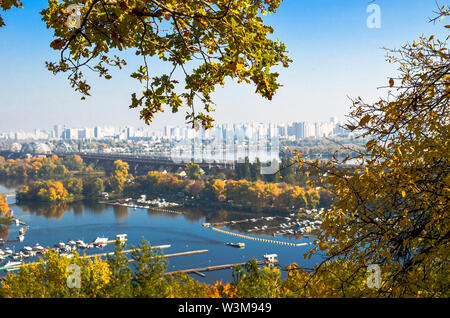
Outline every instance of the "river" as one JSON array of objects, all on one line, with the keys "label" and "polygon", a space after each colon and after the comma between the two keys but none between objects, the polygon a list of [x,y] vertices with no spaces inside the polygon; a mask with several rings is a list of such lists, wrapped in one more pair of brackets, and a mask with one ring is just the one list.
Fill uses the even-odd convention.
[{"label": "river", "polygon": [[[29,227],[24,242],[8,242],[2,248],[9,247],[17,252],[25,246],[33,246],[36,242],[45,247],[52,247],[59,242],[81,239],[88,243],[92,242],[96,237],[107,237],[113,240],[117,234],[128,234],[127,248],[131,245],[137,246],[143,237],[153,245],[171,244],[171,247],[164,250],[165,254],[207,249],[209,253],[170,258],[168,271],[244,262],[250,260],[252,256],[259,260],[263,259],[264,254],[277,254],[279,263],[282,267],[296,262],[299,266],[312,267],[320,261],[320,256],[314,256],[309,260],[303,258],[310,246],[288,246],[247,239],[229,235],[204,227],[202,223],[238,220],[260,217],[264,215],[219,210],[199,209],[184,209],[181,215],[152,211],[145,209],[121,207],[95,203],[80,203],[68,205],[45,205],[41,204],[21,205],[11,205],[15,217],[25,222]],[[313,242],[313,237],[294,238],[280,235],[276,237],[246,232],[255,224],[248,222],[221,228],[223,230],[259,238],[294,243]],[[231,269],[212,272],[205,272],[207,277],[193,276],[201,282],[232,281]],[[4,239],[15,239],[18,235],[19,227],[15,225],[7,227],[3,226],[0,235]],[[0,180],[0,193],[13,193],[17,185]],[[233,248],[224,244],[226,242],[242,242],[246,244],[244,249]],[[114,246],[110,243],[103,252],[112,251]],[[87,254],[101,252],[99,249],[86,250]],[[8,203],[14,203],[14,197],[8,197]],[[7,261],[0,262],[0,267]]]}]

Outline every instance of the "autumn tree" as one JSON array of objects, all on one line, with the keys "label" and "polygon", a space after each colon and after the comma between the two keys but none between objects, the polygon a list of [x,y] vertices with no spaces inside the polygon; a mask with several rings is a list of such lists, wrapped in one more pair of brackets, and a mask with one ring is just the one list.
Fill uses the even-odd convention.
[{"label": "autumn tree", "polygon": [[[72,258],[62,257],[53,251],[49,251],[36,262],[31,263],[24,267],[15,274],[11,273],[7,275],[7,279],[2,283],[1,292],[2,296],[12,298],[61,298],[72,297],[85,298],[104,297],[103,289],[109,283],[111,274],[107,263],[97,258],[93,260],[80,257],[76,251]],[[80,270],[80,288],[69,288],[68,281],[70,281],[71,270],[70,265],[76,265]]]},{"label": "autumn tree", "polygon": [[[322,229],[316,247],[308,254],[321,251],[326,252],[326,258],[316,269],[318,275],[328,273],[334,261],[348,264],[349,270],[339,272],[334,282],[341,295],[351,295],[352,284],[360,284],[359,296],[371,293],[362,281],[356,281],[370,264],[379,264],[382,274],[381,287],[375,291],[377,296],[390,297],[414,296],[437,297],[448,297],[450,241],[450,178],[449,174],[450,134],[450,53],[446,45],[446,39],[438,39],[434,36],[422,36],[417,40],[387,54],[387,60],[398,65],[399,75],[388,80],[388,96],[373,104],[366,103],[360,98],[354,99],[348,128],[367,139],[364,152],[359,152],[354,158],[336,159],[326,163],[317,161],[310,163],[297,154],[297,161],[306,167],[310,167],[319,186],[329,182],[334,201],[331,208],[325,211]],[[449,6],[443,6],[437,19],[450,15]],[[360,165],[342,166],[351,159],[355,159]]]},{"label": "autumn tree", "polygon": [[129,164],[120,160],[118,160],[114,162],[114,166],[111,178],[111,183],[113,190],[117,193],[121,193],[123,190],[125,184],[130,177],[129,172],[128,174]]},{"label": "autumn tree", "polygon": [[70,155],[72,156],[68,156],[63,159],[63,163],[66,168],[73,171],[81,171],[83,168],[84,167],[83,160],[80,156],[76,155]]},{"label": "autumn tree", "polygon": [[214,179],[212,182],[212,188],[215,196],[218,201],[224,201],[226,198],[225,194],[226,188],[226,182],[222,180],[218,179]]},{"label": "autumn tree", "polygon": [[5,216],[7,215],[9,211],[9,207],[4,196],[0,194],[0,216]]}]

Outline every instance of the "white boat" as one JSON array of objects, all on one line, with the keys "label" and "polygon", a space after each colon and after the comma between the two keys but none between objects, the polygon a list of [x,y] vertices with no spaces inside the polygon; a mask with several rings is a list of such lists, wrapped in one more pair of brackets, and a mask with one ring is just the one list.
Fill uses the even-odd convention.
[{"label": "white boat", "polygon": [[70,245],[76,245],[76,242],[73,240],[69,240],[68,243]]},{"label": "white boat", "polygon": [[33,250],[38,251],[36,252],[40,252],[45,248],[43,247],[38,243],[37,243],[33,246]]},{"label": "white boat", "polygon": [[98,246],[103,246],[107,244],[108,240],[108,238],[102,237],[98,237],[91,243]]},{"label": "white boat", "polygon": [[25,236],[21,234],[18,236],[18,238],[19,242],[23,242],[25,238]]},{"label": "white boat", "polygon": [[59,244],[55,244],[55,247],[62,249],[65,249],[66,244],[62,242],[57,243]]},{"label": "white boat", "polygon": [[14,262],[8,261],[4,266],[5,270],[6,269],[10,267],[17,266],[22,264],[22,262]]},{"label": "white boat", "polygon": [[27,252],[31,252],[34,250],[32,248],[28,246],[24,246],[22,249],[23,251],[29,253]]},{"label": "white boat", "polygon": [[87,244],[83,241],[81,240],[77,240],[76,242],[76,246],[80,248],[87,248]]},{"label": "white boat", "polygon": [[238,248],[245,248],[245,243],[238,242],[240,243],[225,243],[226,245]]},{"label": "white boat", "polygon": [[7,254],[12,255],[13,253],[13,252],[10,248],[6,248],[4,252]]},{"label": "white boat", "polygon": [[1,248],[0,251],[0,256],[5,255],[5,253]]}]

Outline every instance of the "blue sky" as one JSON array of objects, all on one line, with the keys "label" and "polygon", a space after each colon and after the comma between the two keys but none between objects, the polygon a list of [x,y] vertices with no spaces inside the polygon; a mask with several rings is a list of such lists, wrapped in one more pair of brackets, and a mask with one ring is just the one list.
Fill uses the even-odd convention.
[{"label": "blue sky", "polygon": [[[368,29],[366,22],[369,15],[366,11],[369,0],[285,0],[276,14],[266,17],[265,22],[275,28],[275,37],[286,43],[290,56],[294,61],[289,69],[280,69],[280,82],[284,85],[270,102],[255,94],[255,88],[230,82],[223,88],[217,88],[215,96],[216,110],[213,115],[218,123],[254,121],[275,122],[327,120],[331,116],[342,118],[348,113],[350,103],[348,97],[360,96],[372,102],[385,93],[376,88],[385,85],[389,77],[395,75],[395,67],[385,62],[385,52],[382,47],[397,48],[416,39],[422,34],[446,35],[441,23],[434,24],[427,22],[436,8],[435,0],[376,0],[381,9],[381,29]],[[46,29],[39,13],[47,4],[47,0],[23,0],[24,8],[1,13],[7,25],[0,29],[0,131],[17,130],[31,131],[36,128],[47,129],[56,124],[78,127],[101,125],[134,126],[143,126],[137,111],[128,109],[132,92],[141,90],[139,84],[128,76],[139,61],[133,57],[125,70],[114,75],[112,80],[107,81],[91,76],[92,96],[81,102],[79,94],[74,92],[63,74],[55,76],[45,69],[45,60],[57,60],[57,54],[48,45],[53,39],[51,30]],[[157,129],[167,125],[183,124],[184,111],[174,115],[170,112],[158,115],[152,126]],[[153,67],[158,70],[163,69],[164,65],[158,63]],[[448,4],[447,1],[440,0],[440,4]]]}]

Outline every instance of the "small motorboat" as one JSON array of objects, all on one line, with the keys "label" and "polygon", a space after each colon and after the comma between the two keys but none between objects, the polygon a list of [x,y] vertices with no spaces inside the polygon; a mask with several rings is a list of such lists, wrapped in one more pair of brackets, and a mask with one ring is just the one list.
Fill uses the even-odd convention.
[{"label": "small motorboat", "polygon": [[18,242],[23,242],[25,238],[25,236],[21,234],[20,234],[17,239],[20,241]]},{"label": "small motorboat", "polygon": [[22,257],[21,253],[13,253],[12,256],[13,259],[16,260],[21,258]]},{"label": "small motorboat", "polygon": [[27,253],[31,253],[33,250],[32,248],[28,246],[24,246],[22,249],[23,252]]},{"label": "small motorboat", "polygon": [[60,249],[65,249],[66,244],[62,242],[57,243],[59,244],[55,244],[55,248],[56,247]]},{"label": "small motorboat", "polygon": [[87,248],[87,244],[83,241],[81,240],[77,240],[76,242],[76,246],[79,248]]},{"label": "small motorboat", "polygon": [[108,238],[102,237],[98,237],[91,243],[95,246],[105,246],[107,244],[108,240]]},{"label": "small motorboat", "polygon": [[4,251],[6,254],[11,255],[13,254],[13,252],[10,248],[6,248]]},{"label": "small motorboat", "polygon": [[44,250],[44,246],[43,248],[39,243],[37,243],[33,246],[33,250],[38,252],[42,252]]},{"label": "small motorboat", "polygon": [[76,243],[74,240],[69,240],[68,242],[68,246],[69,245],[73,246],[77,244]]},{"label": "small motorboat", "polygon": [[245,248],[245,243],[238,242],[240,243],[225,243],[226,245],[238,248]]},{"label": "small motorboat", "polygon": [[22,262],[14,262],[8,261],[4,266],[5,269],[9,269],[7,268],[17,266],[22,264]]}]

